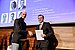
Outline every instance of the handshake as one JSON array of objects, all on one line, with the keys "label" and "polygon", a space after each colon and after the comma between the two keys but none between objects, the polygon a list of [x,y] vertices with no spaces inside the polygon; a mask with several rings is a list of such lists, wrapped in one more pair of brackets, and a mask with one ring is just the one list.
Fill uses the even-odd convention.
[{"label": "handshake", "polygon": [[[32,31],[28,31],[29,36],[33,36],[33,35]],[[45,34],[41,34],[41,38],[42,36],[43,38],[47,36]]]},{"label": "handshake", "polygon": [[33,35],[32,31],[28,31],[29,36],[33,36]]}]

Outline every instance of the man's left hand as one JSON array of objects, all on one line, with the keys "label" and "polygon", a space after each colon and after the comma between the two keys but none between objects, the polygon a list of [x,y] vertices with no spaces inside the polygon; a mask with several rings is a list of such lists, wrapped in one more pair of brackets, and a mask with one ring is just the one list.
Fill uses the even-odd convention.
[{"label": "man's left hand", "polygon": [[41,35],[43,38],[47,36],[45,34],[41,34]]}]

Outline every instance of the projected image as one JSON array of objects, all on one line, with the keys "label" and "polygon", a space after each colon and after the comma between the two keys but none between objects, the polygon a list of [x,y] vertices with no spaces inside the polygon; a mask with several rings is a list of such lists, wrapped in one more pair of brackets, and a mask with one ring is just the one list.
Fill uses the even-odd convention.
[{"label": "projected image", "polygon": [[[0,3],[0,20],[1,18],[0,23],[0,27],[3,26],[1,27],[6,26],[12,26],[13,24],[14,19],[19,18],[20,18],[20,11],[25,10],[26,10],[27,14],[27,16],[25,20],[27,25],[35,25],[40,24],[38,22],[38,18],[37,18],[39,14],[41,14],[45,16],[44,21],[46,22],[50,22],[52,24],[69,23],[74,23],[75,21],[75,2],[74,4],[75,1],[73,0],[1,0]],[[7,14],[5,15],[1,15],[6,13],[7,13],[8,13],[8,15],[7,17],[2,17],[7,15]],[[13,16],[9,14],[12,14],[10,13],[15,14],[14,17],[10,17]],[[65,3],[67,4],[64,4]]]},{"label": "projected image", "polygon": [[20,15],[21,11],[18,11],[17,18],[20,18]]},{"label": "projected image", "polygon": [[17,1],[10,1],[10,11],[15,10],[16,9]]},{"label": "projected image", "polygon": [[16,18],[16,12],[12,12],[10,13],[9,14],[9,23],[14,23],[14,21]]},{"label": "projected image", "polygon": [[8,13],[3,13],[1,16],[1,23],[7,23],[8,21]]},{"label": "projected image", "polygon": [[26,8],[26,0],[19,0],[18,7],[19,10]]}]

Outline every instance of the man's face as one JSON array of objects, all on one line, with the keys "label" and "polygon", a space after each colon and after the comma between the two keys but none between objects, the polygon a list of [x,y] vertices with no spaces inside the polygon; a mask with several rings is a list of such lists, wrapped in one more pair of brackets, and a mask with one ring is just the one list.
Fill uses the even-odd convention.
[{"label": "man's face", "polygon": [[23,5],[24,7],[24,1],[20,1],[21,8]]},{"label": "man's face", "polygon": [[14,14],[11,14],[11,18],[13,19],[14,18]]},{"label": "man's face", "polygon": [[7,15],[5,14],[4,13],[3,18],[6,18]]},{"label": "man's face", "polygon": [[11,8],[14,9],[14,5],[16,4],[12,3],[11,4]]},{"label": "man's face", "polygon": [[38,19],[39,23],[42,23],[43,21],[44,20],[42,16],[38,16]]},{"label": "man's face", "polygon": [[6,20],[7,15],[5,13],[3,16],[3,22],[7,21]]},{"label": "man's face", "polygon": [[22,12],[21,16],[22,18],[26,18],[26,12]]}]

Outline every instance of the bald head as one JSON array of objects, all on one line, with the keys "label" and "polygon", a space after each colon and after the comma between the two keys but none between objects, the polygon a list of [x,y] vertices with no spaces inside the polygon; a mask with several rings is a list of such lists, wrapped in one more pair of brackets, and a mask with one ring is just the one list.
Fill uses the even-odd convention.
[{"label": "bald head", "polygon": [[25,12],[27,11],[22,11],[20,14],[22,18],[26,18],[27,13]]}]

